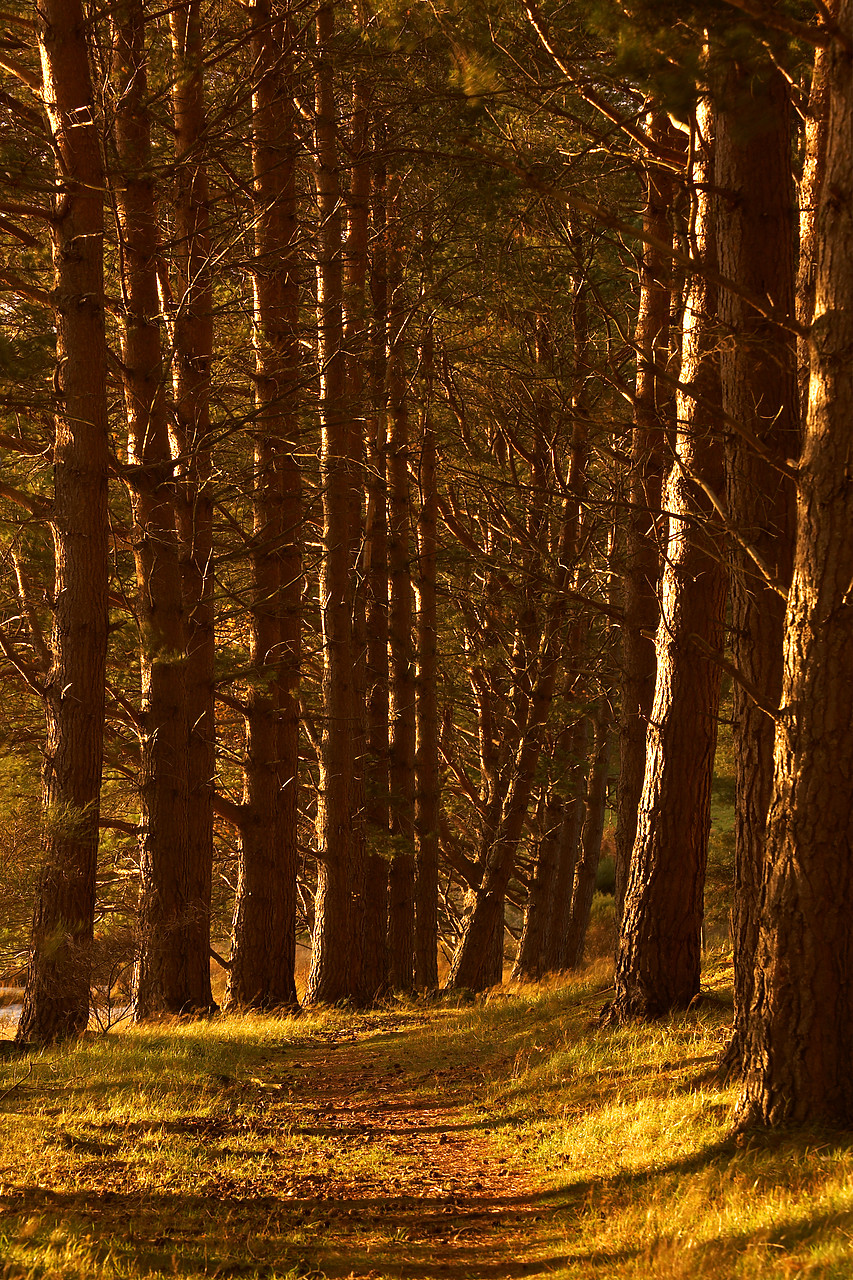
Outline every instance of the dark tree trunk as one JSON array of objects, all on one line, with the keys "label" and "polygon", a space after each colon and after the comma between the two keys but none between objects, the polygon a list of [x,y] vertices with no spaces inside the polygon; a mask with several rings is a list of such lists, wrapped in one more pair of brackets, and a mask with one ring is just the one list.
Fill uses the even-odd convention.
[{"label": "dark tree trunk", "polygon": [[562,972],[569,968],[569,955],[567,946],[575,881],[584,819],[584,800],[587,788],[588,757],[591,739],[591,726],[588,717],[584,716],[572,727],[569,750],[568,783],[569,797],[565,805],[558,840],[557,871],[553,887],[553,897],[548,926],[544,941],[542,968],[544,972]]},{"label": "dark tree trunk", "polygon": [[[720,319],[728,334],[721,355],[723,410],[752,437],[730,433],[726,449],[726,481],[732,577],[731,649],[734,662],[768,707],[777,707],[781,692],[783,623],[793,546],[795,490],[784,464],[798,454],[799,420],[794,337],[725,289],[720,296]],[[751,72],[735,65],[722,72],[718,93],[716,172],[718,250],[721,274],[772,305],[781,315],[794,313],[795,212],[790,149],[790,110],[787,83],[769,61]],[[739,1065],[753,983],[765,839],[765,822],[772,784],[774,722],[740,686],[735,685],[733,711],[737,789],[735,824],[736,881],[733,911],[735,1012],[733,1041],[728,1056],[732,1066]]]},{"label": "dark tree trunk", "polygon": [[316,181],[321,223],[317,268],[321,382],[321,482],[323,509],[323,555],[320,574],[320,590],[324,664],[323,679],[324,720],[316,829],[318,869],[312,961],[306,997],[309,1003],[331,1003],[351,997],[349,950],[351,942],[351,836],[353,769],[352,717],[353,713],[352,593],[350,576],[351,474],[349,453],[351,442],[346,401],[346,366],[343,334],[343,228],[332,46],[335,26],[335,4],[322,3],[317,14],[316,129],[317,156]]},{"label": "dark tree trunk", "polygon": [[258,0],[252,11],[252,49],[257,80],[253,98],[253,160],[255,228],[254,325],[256,407],[254,456],[251,632],[250,645],[254,674],[248,697],[238,881],[226,1002],[229,1008],[275,1009],[296,1007],[295,956],[299,736],[297,694],[300,648],[301,556],[299,546],[301,503],[297,432],[296,391],[299,375],[297,260],[296,141],[289,81],[293,37],[288,16],[274,0]]},{"label": "dark tree trunk", "polygon": [[425,375],[420,468],[420,511],[418,521],[416,748],[415,768],[416,772],[415,828],[417,872],[415,972],[416,986],[433,991],[438,985],[437,951],[438,943],[438,864],[440,784],[437,639],[438,623],[436,582],[438,497],[436,436],[431,414],[431,385],[434,335],[429,327],[424,341],[422,360]]},{"label": "dark tree trunk", "polygon": [[367,301],[370,217],[373,159],[370,148],[372,82],[363,74],[356,77],[352,92],[352,120],[349,149],[352,158],[345,254],[344,342],[347,354],[347,390],[349,406],[351,475],[350,494],[350,560],[353,576],[353,778],[350,871],[350,903],[349,986],[353,997],[363,1003],[371,1002],[362,982],[366,930],[368,833],[367,694],[367,610],[368,606],[365,483],[367,448],[365,424],[369,416],[368,404],[372,389],[369,376],[371,362]]},{"label": "dark tree trunk", "polygon": [[[718,666],[704,655],[722,650],[725,585],[721,541],[703,485],[719,494],[723,482],[722,449],[714,434],[718,421],[719,383],[713,327],[716,302],[712,286],[698,271],[690,282],[685,307],[681,380],[685,390],[678,393],[676,454],[664,501],[669,521],[662,589],[662,615],[657,634],[657,673],[655,695],[648,733],[646,769],[620,937],[611,1020],[657,1016],[688,1006],[699,990],[703,891],[710,817],[710,792],[716,738],[720,678]],[[713,174],[713,117],[705,101],[699,107],[694,148],[691,249],[698,266],[715,267],[716,259],[710,190]]]},{"label": "dark tree trunk", "polygon": [[78,0],[46,0],[38,12],[43,81],[43,100],[59,172],[51,229],[54,266],[57,373],[52,524],[55,544],[55,603],[51,666],[44,689],[47,726],[43,778],[42,865],[23,1008],[17,1039],[44,1043],[83,1032],[88,1022],[103,741],[108,579],[107,496],[108,453],[103,268],[103,178],[85,36],[86,26]]},{"label": "dark tree trunk", "polygon": [[521,938],[511,976],[514,981],[539,981],[543,975],[545,942],[552,912],[562,825],[566,802],[552,783],[548,786],[547,795],[541,808],[539,835],[533,874],[528,893]]},{"label": "dark tree trunk", "polygon": [[[390,814],[389,793],[389,703],[386,433],[387,303],[385,176],[383,167],[377,163],[373,181],[373,222],[374,240],[370,276],[373,310],[371,382],[373,404],[366,437],[367,490],[365,582],[366,594],[366,710],[365,799],[368,845],[365,874],[362,957],[361,1000],[368,1004],[387,992],[388,984],[388,841]],[[380,130],[375,130],[377,150],[381,141]]]},{"label": "dark tree trunk", "polygon": [[186,634],[175,518],[174,491],[161,346],[157,278],[158,230],[152,168],[143,4],[138,0],[125,0],[114,16],[113,80],[115,95],[115,140],[122,180],[117,192],[126,306],[122,340],[134,554],[136,567],[142,697],[140,722],[142,895],[140,903],[140,930],[146,962],[158,968],[163,991],[175,996],[176,1012],[184,1005],[182,920],[187,889],[188,822]]},{"label": "dark tree trunk", "polygon": [[774,782],[769,811],[755,982],[747,1026],[743,1090],[738,1109],[742,1124],[830,1124],[849,1129],[853,1121],[853,876],[853,691],[849,663],[853,637],[850,585],[853,580],[853,488],[847,479],[853,468],[853,127],[853,78],[848,50],[853,42],[853,0],[840,0],[837,17],[841,35],[829,48],[826,176],[819,207],[817,268],[808,408],[800,465],[794,569],[785,622],[783,694],[777,724]]},{"label": "dark tree trunk", "polygon": [[607,802],[607,784],[610,761],[611,712],[608,699],[602,699],[595,711],[594,726],[594,741],[590,774],[585,804],[585,814],[581,845],[581,854],[576,873],[570,920],[566,939],[565,950],[569,968],[576,969],[582,964],[600,858]]},{"label": "dark tree trunk", "polygon": [[209,412],[210,368],[213,341],[212,298],[209,270],[209,206],[204,149],[205,115],[202,34],[198,0],[192,0],[169,15],[172,46],[172,100],[175,140],[173,195],[175,238],[171,304],[174,407],[172,450],[177,462],[175,510],[181,564],[187,645],[188,803],[187,861],[183,866],[172,856],[143,862],[140,902],[140,950],[136,973],[135,1016],[140,1021],[163,1013],[208,1012],[215,1008],[210,987],[210,907],[213,848],[213,780],[215,771],[214,666],[211,461]]},{"label": "dark tree trunk", "polygon": [[392,287],[389,316],[389,431],[387,468],[388,516],[390,707],[390,790],[392,850],[389,878],[389,975],[391,987],[405,992],[414,988],[415,886],[414,828],[416,719],[415,712],[415,670],[412,640],[413,607],[411,568],[411,506],[409,480],[410,429],[404,334],[406,313],[403,289],[399,183],[395,181],[395,197],[390,201],[392,226],[389,242],[389,277]]}]

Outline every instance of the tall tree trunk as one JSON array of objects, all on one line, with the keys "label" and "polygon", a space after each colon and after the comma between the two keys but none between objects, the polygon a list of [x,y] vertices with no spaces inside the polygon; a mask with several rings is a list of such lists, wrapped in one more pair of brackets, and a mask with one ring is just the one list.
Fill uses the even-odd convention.
[{"label": "tall tree trunk", "polygon": [[318,868],[312,960],[306,997],[309,1003],[332,1003],[351,996],[349,954],[351,939],[351,834],[353,767],[352,717],[353,709],[352,598],[350,575],[350,433],[346,401],[346,364],[343,340],[343,278],[342,205],[337,136],[337,118],[332,51],[335,22],[335,3],[322,3],[317,14],[316,127],[317,162],[316,179],[320,218],[317,273],[319,326],[321,451],[320,464],[323,511],[323,556],[319,573],[324,666],[323,675],[324,720],[316,829]]},{"label": "tall tree trunk", "polygon": [[[807,112],[805,117],[803,166],[799,186],[799,256],[796,287],[796,315],[800,324],[806,332],[812,323],[815,297],[818,239],[818,210],[825,173],[828,120],[827,106],[829,50],[817,48],[815,54]],[[807,332],[800,334],[797,344],[797,374],[801,420],[806,417],[810,366],[810,350]],[[828,0],[827,9],[833,16],[837,9],[838,0]]]},{"label": "tall tree trunk", "polygon": [[568,774],[567,779],[569,797],[565,805],[558,839],[557,870],[553,886],[553,897],[547,930],[545,934],[541,967],[544,972],[562,972],[570,967],[569,953],[567,948],[578,859],[580,854],[584,815],[584,804],[587,787],[588,758],[591,741],[591,724],[588,716],[583,716],[572,728],[570,737]]},{"label": "tall tree trunk", "polygon": [[[775,708],[781,695],[783,623],[793,548],[795,491],[784,464],[798,453],[799,419],[794,336],[763,316],[734,294],[721,289],[719,313],[727,335],[721,354],[723,410],[751,435],[753,442],[731,432],[726,447],[727,508],[731,539],[730,561],[732,570],[731,651],[737,666],[766,704]],[[716,150],[717,238],[721,274],[790,317],[794,309],[794,198],[790,150],[790,110],[787,83],[769,61],[754,70],[729,65],[720,79]],[[772,784],[774,721],[736,684],[733,711],[737,789],[735,824],[735,891],[733,912],[735,1011],[733,1041],[727,1058],[739,1065],[753,984],[765,839],[765,822]]]},{"label": "tall tree trunk", "polygon": [[[645,245],[641,264],[639,309],[636,327],[637,367],[630,468],[627,490],[628,511],[623,576],[622,680],[620,710],[620,763],[617,805],[616,856],[616,918],[621,918],[645,769],[647,726],[654,696],[656,660],[653,636],[659,620],[658,588],[661,561],[657,528],[660,522],[664,437],[672,407],[672,396],[655,370],[668,362],[671,290],[671,262],[657,246]],[[643,232],[664,244],[670,243],[673,178],[669,169],[647,161],[647,192],[643,218]],[[672,129],[664,112],[651,111],[647,125],[652,138],[661,143],[671,142]]]},{"label": "tall tree trunk", "polygon": [[715,291],[701,270],[717,263],[710,192],[713,176],[713,116],[706,100],[697,111],[692,178],[694,204],[691,233],[692,253],[698,268],[691,281],[685,307],[681,378],[684,388],[678,396],[676,457],[669,477],[664,506],[670,514],[662,588],[662,615],[657,634],[657,673],[655,695],[648,733],[646,769],[620,937],[611,1021],[662,1015],[674,1008],[687,1007],[699,990],[703,891],[710,817],[710,790],[716,739],[720,676],[718,667],[704,653],[722,650],[725,583],[720,537],[708,517],[714,515],[702,485],[718,493],[722,485],[722,450],[715,436],[719,383],[713,326],[716,304]]},{"label": "tall tree trunk", "polygon": [[585,813],[581,845],[581,856],[578,864],[572,901],[571,915],[565,945],[568,968],[575,969],[582,965],[600,857],[607,801],[607,783],[610,760],[610,743],[611,713],[608,698],[601,698],[594,712],[594,743],[589,782],[585,803]]},{"label": "tall tree trunk", "polygon": [[[209,209],[204,147],[205,119],[202,32],[198,0],[188,0],[169,15],[172,49],[172,103],[175,134],[174,207],[174,280],[172,286],[174,420],[172,446],[177,465],[176,512],[187,637],[187,699],[188,835],[186,868],[179,868],[174,860],[153,870],[149,883],[143,866],[141,941],[136,977],[135,1016],[140,1021],[164,1012],[209,1011],[215,1008],[210,987],[210,907],[213,848],[213,784],[215,761],[212,513],[209,390],[213,335],[212,298],[209,269]],[[170,959],[177,944],[180,948],[178,966]]]},{"label": "tall tree trunk", "polygon": [[140,731],[142,830],[140,845],[141,883],[139,927],[152,980],[175,1000],[174,1013],[184,1006],[184,913],[187,888],[188,824],[186,636],[175,518],[173,475],[160,334],[157,277],[158,230],[151,153],[144,10],[141,0],[127,0],[115,8],[113,70],[116,151],[122,179],[117,191],[126,309],[122,338],[123,375],[128,426],[128,483],[131,497],[142,686],[142,706]]},{"label": "tall tree trunk", "polygon": [[522,930],[511,975],[513,981],[539,981],[543,975],[543,945],[551,909],[553,888],[557,865],[557,853],[565,801],[550,782],[540,795],[536,854],[526,902]]},{"label": "tall tree trunk", "polygon": [[[368,834],[362,926],[362,963],[360,999],[367,1004],[386,992],[388,983],[388,865],[387,853],[390,815],[389,794],[389,705],[386,438],[387,301],[385,186],[384,166],[377,163],[373,181],[373,224],[374,242],[370,276],[373,310],[371,379],[373,404],[366,434],[367,502],[365,531],[366,693],[365,814]],[[377,151],[382,142],[381,130],[375,130]]]},{"label": "tall tree trunk", "polygon": [[798,471],[798,518],[793,577],[785,621],[783,694],[777,721],[774,781],[769,812],[755,983],[747,1027],[743,1089],[738,1111],[742,1124],[834,1124],[848,1129],[853,1121],[853,937],[850,927],[853,905],[853,687],[849,670],[853,633],[850,584],[853,579],[853,488],[848,481],[853,465],[853,85],[849,50],[853,42],[853,0],[841,0],[838,9],[839,36],[834,38],[827,57],[828,117],[825,182],[820,199],[814,320],[811,331],[811,370],[804,444]]},{"label": "tall tree trunk", "polygon": [[47,732],[43,777],[42,866],[23,1008],[17,1034],[19,1040],[43,1043],[82,1032],[88,1023],[103,737],[108,578],[107,493],[108,456],[103,267],[103,177],[83,16],[79,0],[45,0],[39,10],[39,35],[45,112],[58,169],[51,230],[55,286],[57,408],[55,418],[53,530],[56,553],[52,661],[45,688]]},{"label": "tall tree trunk", "polygon": [[253,277],[256,411],[254,455],[251,638],[253,680],[247,697],[244,790],[231,962],[226,999],[229,1007],[264,1009],[296,1007],[295,954],[299,739],[298,698],[300,639],[301,555],[299,541],[301,498],[296,397],[300,362],[298,331],[296,141],[291,89],[293,35],[287,8],[274,0],[258,0],[251,12],[255,86],[253,98],[253,150],[255,257]]},{"label": "tall tree trunk", "polygon": [[389,273],[392,288],[389,317],[388,386],[389,390],[388,493],[389,647],[390,667],[390,788],[392,853],[389,877],[389,975],[392,988],[407,992],[414,987],[415,891],[414,811],[415,807],[415,672],[412,638],[413,610],[411,568],[411,504],[409,478],[410,429],[404,334],[406,317],[400,225],[400,182],[396,179],[390,204]]},{"label": "tall tree trunk", "polygon": [[352,995],[367,1004],[361,977],[364,955],[368,844],[367,811],[367,621],[365,476],[367,459],[366,424],[368,409],[370,355],[367,300],[368,253],[372,175],[370,108],[373,87],[367,77],[360,73],[354,80],[352,94],[352,119],[349,148],[352,157],[345,256],[344,302],[344,339],[347,361],[351,472],[350,495],[350,558],[353,587],[353,770],[352,814],[350,869],[350,905],[349,984]]},{"label": "tall tree trunk", "polygon": [[438,493],[436,436],[432,415],[432,386],[433,334],[431,323],[427,326],[422,353],[424,376],[420,470],[420,510],[418,520],[416,747],[415,769],[416,773],[415,828],[417,872],[415,972],[416,986],[433,991],[438,985],[437,949],[438,945],[438,866],[440,785],[437,641],[438,623],[436,582]]}]

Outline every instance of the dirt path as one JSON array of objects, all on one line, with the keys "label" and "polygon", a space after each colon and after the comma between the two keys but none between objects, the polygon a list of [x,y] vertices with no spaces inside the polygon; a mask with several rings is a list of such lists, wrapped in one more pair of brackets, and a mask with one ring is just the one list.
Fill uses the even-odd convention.
[{"label": "dirt path", "polygon": [[486,1134],[495,1124],[487,1112],[472,1120],[472,1084],[451,1069],[440,1083],[427,1075],[413,1080],[407,1071],[405,1038],[388,1053],[389,1035],[322,1046],[304,1053],[299,1067],[283,1074],[291,1105],[299,1109],[301,1126],[293,1132],[321,1139],[342,1156],[350,1143],[379,1145],[383,1169],[354,1179],[319,1177],[294,1189],[304,1210],[322,1211],[322,1230],[313,1249],[306,1249],[305,1262],[321,1274],[375,1280],[379,1277],[437,1277],[494,1278],[551,1274],[566,1258],[555,1255],[547,1199],[524,1172],[520,1159],[496,1153]]},{"label": "dirt path", "polygon": [[[75,1072],[66,1085],[54,1081],[49,1063],[34,1084],[24,1075],[6,1105],[19,1116],[33,1154],[25,1174],[12,1158],[0,1190],[0,1278],[30,1280],[36,1275],[60,1274],[74,1280],[163,1277],[332,1280],[495,1280],[550,1275],[565,1263],[565,1212],[534,1183],[512,1141],[493,1142],[496,1128],[513,1135],[513,1118],[493,1116],[485,1104],[486,1081],[476,1047],[468,1049],[468,1067],[458,1058],[459,1047],[434,1018],[410,1015],[358,1019],[357,1030],[306,1028],[306,1033],[229,1043],[225,1055],[212,1051],[204,1036],[180,1041],[194,1066],[191,1086],[201,1105],[187,1107],[187,1092],[158,1086],[154,1059],[134,1086],[129,1075],[105,1076],[106,1055],[90,1078],[75,1067],[73,1054],[61,1062]],[[128,1115],[126,1098],[138,1088],[139,1102]],[[4,1239],[16,1260],[7,1263]],[[27,1118],[38,1097],[40,1113]]]}]

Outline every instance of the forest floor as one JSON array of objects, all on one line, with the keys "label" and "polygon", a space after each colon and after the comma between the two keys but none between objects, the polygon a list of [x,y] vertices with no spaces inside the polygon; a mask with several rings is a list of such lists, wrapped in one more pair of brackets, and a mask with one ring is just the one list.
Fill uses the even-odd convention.
[{"label": "forest floor", "polygon": [[295,1018],[224,1018],[201,1024],[115,1029],[68,1047],[22,1057],[0,1055],[0,1276],[8,1280],[153,1280],[160,1277],[332,1278],[486,1280],[526,1276],[598,1280],[611,1277],[853,1277],[853,1144],[813,1132],[739,1138],[730,1133],[733,1092],[713,1077],[731,1016],[724,964],[710,967],[706,997],[688,1014],[661,1025],[614,1032],[600,1030],[597,1015],[607,996],[607,974],[595,969],[571,985],[504,991],[474,1002],[403,1003],[365,1015],[338,1011]]}]

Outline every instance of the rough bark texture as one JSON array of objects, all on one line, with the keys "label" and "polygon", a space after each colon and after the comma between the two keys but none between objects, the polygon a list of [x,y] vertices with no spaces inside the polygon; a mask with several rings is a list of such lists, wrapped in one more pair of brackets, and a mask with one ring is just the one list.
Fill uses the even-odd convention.
[{"label": "rough bark texture", "polygon": [[300,545],[301,481],[297,452],[296,386],[299,376],[296,186],[296,142],[289,79],[293,37],[287,16],[275,0],[258,0],[252,11],[252,50],[257,81],[253,97],[253,166],[256,258],[253,271],[256,410],[254,455],[251,638],[253,677],[247,699],[243,802],[231,964],[226,997],[228,1007],[264,1009],[296,1008],[295,953],[299,736],[297,689],[299,676],[301,569]]},{"label": "rough bark texture", "polygon": [[[767,706],[776,707],[781,693],[784,595],[790,580],[793,545],[795,491],[784,465],[798,454],[799,414],[793,334],[761,316],[743,300],[722,289],[718,314],[727,334],[720,353],[723,411],[750,434],[752,441],[731,432],[726,441],[726,481],[731,571],[731,653],[737,666]],[[756,69],[730,65],[719,75],[716,147],[717,237],[720,272],[760,299],[769,299],[777,313],[791,315],[794,308],[795,207],[790,152],[790,110],[787,83],[769,61]],[[735,1001],[734,1035],[729,1055],[732,1067],[740,1062],[746,1017],[751,1002],[767,809],[772,785],[774,722],[737,683],[733,703],[737,799],[735,822],[735,892],[733,910]]]},{"label": "rough bark texture", "polygon": [[417,613],[416,773],[415,826],[417,879],[416,900],[415,978],[418,988],[429,990],[437,988],[439,808],[440,798],[437,640],[438,624],[436,582],[438,505],[436,439],[431,413],[432,330],[426,333],[422,356],[425,379],[419,485]]},{"label": "rough bark texture", "polygon": [[365,484],[367,399],[371,391],[369,376],[371,366],[367,306],[368,259],[373,158],[371,152],[371,115],[372,81],[359,73],[352,87],[352,119],[349,141],[351,173],[347,203],[344,292],[344,339],[347,356],[347,385],[351,466],[349,539],[353,582],[353,771],[351,848],[350,861],[350,900],[349,987],[354,998],[365,1004],[370,1002],[361,979],[364,957],[368,846],[367,777],[367,610],[368,606]]},{"label": "rough bark texture", "polygon": [[[156,266],[158,235],[150,140],[144,16],[141,0],[129,0],[115,9],[113,67],[116,153],[123,177],[117,192],[126,305],[122,337],[123,373],[128,431],[128,461],[136,573],[142,696],[140,731],[141,864],[156,900],[141,905],[141,931],[150,941],[164,920],[181,918],[186,892],[188,842],[186,640],[175,518],[173,474],[163,373]],[[165,988],[180,993],[183,946],[168,930],[160,942]]]},{"label": "rough bark texture", "polygon": [[[817,262],[818,228],[818,210],[825,171],[828,118],[827,101],[827,74],[829,54],[827,49],[816,49],[808,105],[804,125],[804,146],[803,167],[799,185],[799,254],[796,291],[796,318],[805,329],[811,325],[814,309]],[[800,336],[797,342],[797,376],[801,419],[807,410],[810,367],[810,351],[808,337]],[[833,14],[837,8],[838,0],[829,0],[827,8]]]},{"label": "rough bark texture", "polygon": [[[655,366],[666,367],[669,353],[670,289],[671,261],[655,247],[645,246],[641,263],[639,308],[636,327],[637,367],[630,469],[627,486],[628,517],[624,551],[623,581],[622,680],[620,707],[620,766],[617,803],[616,857],[616,917],[621,916],[645,768],[646,732],[654,694],[656,659],[653,637],[660,616],[657,591],[660,572],[659,526],[665,426],[672,410],[672,397],[665,383],[655,374]],[[648,163],[647,192],[643,218],[643,232],[666,244],[671,240],[672,175],[667,168]],[[665,114],[652,112],[647,125],[651,136],[662,143],[670,140],[672,129]]]},{"label": "rough bark texture", "polygon": [[817,268],[808,409],[800,464],[794,569],[785,622],[783,695],[777,727],[773,792],[770,805],[755,984],[747,1029],[743,1089],[738,1111],[743,1124],[826,1123],[849,1128],[853,1120],[853,941],[850,922],[853,905],[853,691],[848,668],[853,635],[850,583],[853,579],[853,487],[849,482],[853,461],[853,75],[849,50],[853,37],[853,0],[842,0],[837,20],[848,46],[834,40],[829,53],[826,176],[819,207]]},{"label": "rough bark texture", "polygon": [[55,546],[55,596],[51,667],[44,688],[47,727],[43,779],[42,865],[23,1008],[17,1034],[19,1040],[43,1043],[82,1032],[88,1023],[104,714],[104,676],[107,639],[107,482],[108,460],[103,271],[103,179],[82,11],[77,0],[46,0],[38,12],[44,107],[60,174],[51,224],[57,354],[57,405],[55,418],[53,531]]},{"label": "rough bark texture", "polygon": [[[716,736],[720,677],[718,667],[704,656],[705,648],[722,649],[725,575],[721,562],[721,537],[702,519],[714,514],[700,484],[719,492],[723,482],[721,445],[714,437],[719,390],[713,326],[716,299],[710,283],[697,272],[690,283],[685,307],[681,380],[688,390],[678,392],[676,453],[663,504],[669,515],[662,586],[661,621],[657,634],[657,679],[647,742],[647,761],[617,956],[616,989],[609,1016],[615,1021],[635,1016],[652,1017],[689,1005],[699,989],[703,891],[710,815],[710,791]],[[694,206],[691,231],[692,252],[699,266],[716,262],[710,188],[713,171],[713,122],[709,104],[701,103],[697,116],[692,177]]]},{"label": "rough bark texture", "polygon": [[[371,336],[372,357],[371,364],[372,411],[366,432],[367,504],[365,529],[366,693],[365,812],[368,834],[362,930],[361,1002],[369,1003],[387,992],[388,983],[388,861],[386,856],[390,816],[389,793],[389,704],[386,437],[387,298],[385,175],[383,165],[376,163],[372,186],[373,248],[370,267],[373,321]],[[374,129],[376,150],[382,145],[381,129]]]},{"label": "rough bark texture", "polygon": [[415,713],[415,657],[412,644],[413,600],[411,569],[411,506],[409,482],[410,427],[404,338],[405,308],[402,274],[398,197],[391,201],[392,232],[390,236],[389,273],[392,289],[389,319],[389,434],[387,459],[390,695],[390,790],[392,853],[389,877],[389,974],[391,987],[406,992],[414,987],[415,891],[415,850],[414,846],[416,718]]},{"label": "rough bark texture", "polygon": [[207,1012],[215,1008],[210,987],[210,907],[213,843],[212,795],[215,760],[213,681],[214,649],[212,594],[212,507],[209,426],[209,386],[213,331],[209,270],[208,191],[203,153],[205,120],[202,36],[198,2],[191,0],[170,15],[173,62],[172,108],[175,131],[174,210],[175,241],[171,315],[174,352],[173,374],[174,408],[172,449],[178,463],[175,505],[182,576],[187,646],[187,711],[188,825],[186,865],[164,849],[153,850],[141,863],[140,948],[136,973],[135,1016],[139,1021],[164,1013]]},{"label": "rough bark texture", "polygon": [[323,699],[324,715],[316,828],[318,868],[312,960],[306,997],[309,1003],[332,1003],[351,996],[349,958],[351,936],[350,877],[353,764],[352,721],[353,698],[352,595],[350,576],[350,433],[345,401],[346,369],[343,335],[343,278],[342,203],[337,138],[337,118],[331,48],[334,31],[334,4],[324,3],[317,13],[316,134],[317,153],[316,182],[321,223],[317,272],[321,381],[321,480],[323,511],[323,555],[319,580],[323,645]]}]

